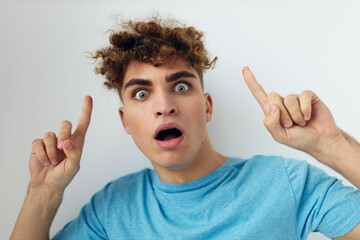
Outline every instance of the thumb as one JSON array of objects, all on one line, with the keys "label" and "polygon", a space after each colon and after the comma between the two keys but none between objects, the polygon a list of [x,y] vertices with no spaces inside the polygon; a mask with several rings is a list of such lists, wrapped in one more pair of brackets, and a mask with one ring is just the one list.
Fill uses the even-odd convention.
[{"label": "thumb", "polygon": [[67,158],[67,166],[66,168],[70,167],[72,170],[74,167],[74,171],[77,172],[76,168],[77,169],[79,168],[79,164],[81,156],[81,151],[82,149],[77,147],[72,141],[71,139],[66,139],[68,140],[64,140],[63,145],[63,150]]},{"label": "thumb", "polygon": [[282,143],[286,143],[287,139],[287,136],[285,131],[281,124],[280,119],[280,110],[278,106],[276,105],[271,105],[270,108],[270,110],[264,120],[264,124],[274,139],[278,142]]},{"label": "thumb", "polygon": [[65,140],[62,145],[64,150],[66,154],[67,156],[68,154],[66,153],[70,153],[74,146],[73,145],[71,141],[72,140],[67,139],[69,140]]}]

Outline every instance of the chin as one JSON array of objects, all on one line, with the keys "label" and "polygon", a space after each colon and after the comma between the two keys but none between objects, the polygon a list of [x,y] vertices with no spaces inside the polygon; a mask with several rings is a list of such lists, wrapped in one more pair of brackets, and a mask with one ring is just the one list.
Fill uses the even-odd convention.
[{"label": "chin", "polygon": [[181,154],[173,152],[167,152],[159,156],[151,158],[149,158],[152,163],[154,166],[154,168],[158,167],[165,168],[171,170],[180,170],[186,168],[190,163],[188,154]]}]

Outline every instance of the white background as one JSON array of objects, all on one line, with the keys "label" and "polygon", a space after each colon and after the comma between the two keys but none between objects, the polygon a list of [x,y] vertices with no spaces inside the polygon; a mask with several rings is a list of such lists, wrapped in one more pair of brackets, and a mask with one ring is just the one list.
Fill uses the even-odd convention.
[{"label": "white background", "polygon": [[[129,1],[120,0],[116,1],[29,1],[25,2],[7,1],[0,2],[0,128],[0,208],[0,238],[5,239],[9,237],[24,199],[29,179],[28,162],[32,140],[42,138],[45,132],[53,131],[57,134],[61,120],[70,120],[76,125],[84,96],[88,94],[94,98],[93,114],[83,153],[81,170],[66,190],[65,197],[52,226],[51,236],[67,222],[78,215],[80,209],[96,191],[103,187],[108,181],[151,165],[123,129],[117,112],[120,102],[115,92],[110,92],[102,86],[103,80],[94,74],[92,62],[84,56],[87,51],[93,51],[107,44],[109,38],[104,32],[114,25],[113,15],[119,14],[129,18],[141,17],[154,10],[165,16],[170,15],[205,32],[206,45],[211,55],[220,57],[216,67],[205,74],[206,91],[212,93],[214,104],[213,120],[207,125],[215,150],[226,155],[246,158],[258,154],[272,154],[303,159],[326,170],[331,175],[343,178],[305,154],[276,143],[262,124],[263,116],[262,111],[244,83],[241,73],[242,66],[250,66],[258,80],[268,92],[275,91],[283,95],[300,92],[307,89],[315,91],[331,110],[339,126],[356,138],[360,140],[360,103],[358,93],[360,89],[360,3],[356,1],[219,1]],[[313,234],[308,239],[327,239],[319,234]]]}]

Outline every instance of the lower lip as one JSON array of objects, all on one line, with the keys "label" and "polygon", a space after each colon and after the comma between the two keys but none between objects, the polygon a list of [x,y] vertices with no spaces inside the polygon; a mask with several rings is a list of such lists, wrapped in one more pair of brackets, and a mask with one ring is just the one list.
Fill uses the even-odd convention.
[{"label": "lower lip", "polygon": [[184,138],[184,134],[183,133],[180,137],[165,141],[156,140],[155,138],[155,140],[158,146],[164,149],[172,149],[176,147],[182,142]]}]

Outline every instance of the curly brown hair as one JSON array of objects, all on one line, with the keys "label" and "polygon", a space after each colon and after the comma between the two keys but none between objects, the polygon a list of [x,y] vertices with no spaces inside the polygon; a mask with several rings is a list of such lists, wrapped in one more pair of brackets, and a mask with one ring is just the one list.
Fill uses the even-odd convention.
[{"label": "curly brown hair", "polygon": [[150,63],[156,66],[166,63],[170,58],[179,57],[186,59],[199,74],[202,86],[203,86],[203,70],[214,67],[217,57],[210,61],[202,40],[203,33],[198,31],[193,27],[187,27],[172,19],[163,20],[157,17],[154,17],[147,21],[127,21],[120,24],[120,31],[109,30],[110,34],[109,40],[111,45],[107,47],[97,50],[95,54],[91,54],[91,58],[96,60],[100,59],[99,65],[95,67],[95,73],[105,76],[106,80],[103,84],[109,89],[116,89],[122,101],[121,91],[124,76],[129,63],[134,60]]}]

